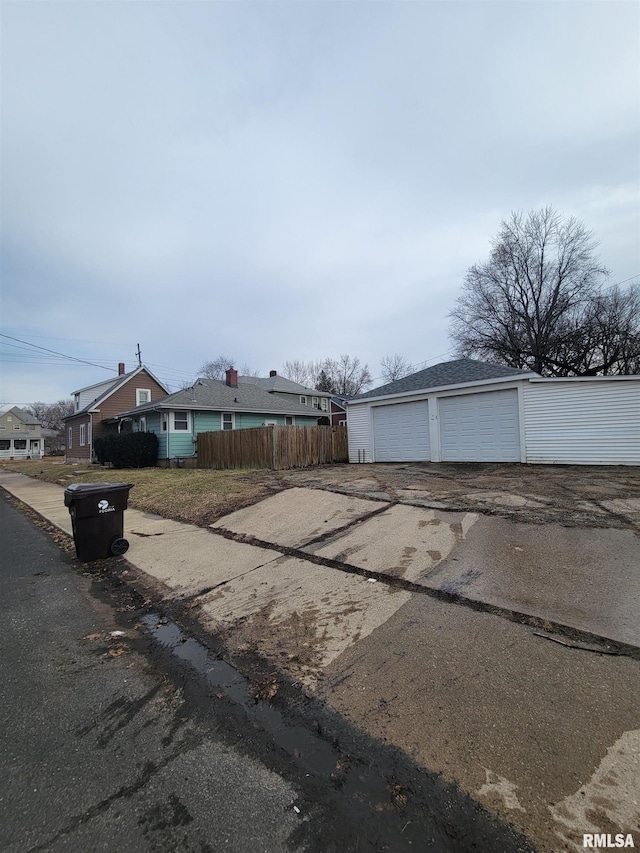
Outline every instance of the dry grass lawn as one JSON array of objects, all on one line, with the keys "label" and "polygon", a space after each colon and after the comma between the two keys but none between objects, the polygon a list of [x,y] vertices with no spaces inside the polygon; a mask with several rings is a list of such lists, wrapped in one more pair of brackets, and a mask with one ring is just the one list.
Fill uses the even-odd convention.
[{"label": "dry grass lawn", "polygon": [[129,496],[129,506],[143,511],[156,513],[164,517],[202,526],[208,525],[223,515],[278,491],[280,487],[271,471],[237,470],[225,471],[190,469],[169,469],[153,468],[116,470],[94,465],[73,465],[57,460],[44,459],[37,461],[2,462],[3,469],[66,486],[72,483],[123,482],[134,484]]}]

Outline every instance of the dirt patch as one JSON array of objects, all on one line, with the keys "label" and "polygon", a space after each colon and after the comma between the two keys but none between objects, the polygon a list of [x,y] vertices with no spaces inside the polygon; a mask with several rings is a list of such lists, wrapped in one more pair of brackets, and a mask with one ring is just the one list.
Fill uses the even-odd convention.
[{"label": "dirt patch", "polygon": [[327,640],[327,629],[319,627],[318,608],[313,606],[285,615],[275,613],[275,602],[271,601],[255,613],[241,620],[223,632],[224,640],[234,647],[238,653],[253,651],[277,664],[279,671],[297,680],[301,677],[315,676],[321,667],[322,659],[320,652],[320,645]]},{"label": "dirt patch", "polygon": [[113,470],[96,466],[76,466],[43,460],[4,464],[4,469],[62,485],[78,482],[108,482],[125,480],[134,484],[129,501],[131,507],[172,519],[205,527],[221,517],[288,488],[297,487],[324,489],[377,502],[387,500],[418,506],[497,515],[511,520],[542,524],[554,522],[573,527],[608,527],[640,531],[640,467],[627,466],[538,466],[496,463],[448,463],[338,464],[286,471],[220,471],[196,469],[163,469]]},{"label": "dirt patch", "polygon": [[553,522],[572,527],[608,527],[640,531],[640,468],[621,466],[536,466],[513,464],[457,463],[411,463],[403,464],[336,465],[282,472],[279,479],[283,485],[325,489],[372,499],[387,495],[389,499],[412,505],[496,515],[512,520],[543,524]]}]

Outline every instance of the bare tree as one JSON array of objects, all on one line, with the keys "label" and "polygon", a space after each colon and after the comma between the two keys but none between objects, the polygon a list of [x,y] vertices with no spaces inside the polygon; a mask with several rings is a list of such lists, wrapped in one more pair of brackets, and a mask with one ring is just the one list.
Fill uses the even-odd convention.
[{"label": "bare tree", "polygon": [[309,388],[315,388],[320,373],[322,369],[322,362],[311,360],[307,362],[298,359],[285,362],[282,367],[282,373],[284,377],[305,386]]},{"label": "bare tree", "polygon": [[372,379],[367,365],[362,366],[358,358],[347,355],[341,355],[339,359],[326,358],[322,360],[305,362],[300,360],[294,360],[285,362],[282,369],[284,376],[307,387],[347,396],[354,396],[371,383]]},{"label": "bare tree", "polygon": [[628,372],[637,363],[640,326],[640,310],[637,284],[623,292],[617,288],[603,289],[608,273],[595,254],[596,244],[590,231],[574,217],[564,218],[550,207],[527,214],[514,213],[502,223],[487,262],[470,267],[461,294],[452,313],[451,335],[460,356],[474,356],[551,376],[590,375]]},{"label": "bare tree", "polygon": [[235,360],[228,356],[220,354],[217,358],[211,361],[204,362],[199,369],[199,375],[205,378],[216,379],[221,380],[225,378],[226,370],[234,367]]},{"label": "bare tree", "polygon": [[310,387],[310,378],[309,363],[303,361],[298,359],[285,361],[281,369],[283,376],[292,381]]},{"label": "bare tree", "polygon": [[38,420],[45,431],[44,436],[45,447],[48,452],[55,455],[64,450],[65,442],[65,417],[73,414],[75,407],[73,399],[69,398],[60,400],[52,404],[37,402],[30,405],[28,409]]},{"label": "bare tree", "polygon": [[322,364],[322,369],[332,384],[336,394],[347,396],[356,396],[373,381],[367,364],[362,365],[358,358],[343,354],[338,360],[326,359]]},{"label": "bare tree", "polygon": [[404,377],[415,371],[414,367],[401,355],[397,353],[393,355],[384,356],[381,361],[381,374],[383,379],[388,383]]}]

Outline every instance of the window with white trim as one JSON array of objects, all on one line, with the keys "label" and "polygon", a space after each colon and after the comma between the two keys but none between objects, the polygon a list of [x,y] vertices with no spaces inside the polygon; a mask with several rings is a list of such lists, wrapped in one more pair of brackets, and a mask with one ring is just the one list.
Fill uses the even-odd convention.
[{"label": "window with white trim", "polygon": [[295,424],[295,420],[293,416],[285,416],[285,424],[288,425],[293,425]]},{"label": "window with white trim", "polygon": [[189,413],[186,411],[175,411],[173,414],[173,427],[174,431],[189,431]]},{"label": "window with white trim", "polygon": [[151,401],[151,389],[136,389],[136,406],[138,406]]},{"label": "window with white trim", "polygon": [[323,411],[327,411],[328,407],[328,402],[327,398],[321,398],[320,401],[320,409]]},{"label": "window with white trim", "polygon": [[80,395],[75,393],[74,398],[74,403],[75,411],[78,411],[80,407]]},{"label": "window with white trim", "polygon": [[168,425],[168,416],[166,412],[163,412],[161,418],[161,429],[163,432],[167,431]]},{"label": "window with white trim", "polygon": [[235,414],[232,412],[222,412],[222,420],[221,422],[222,430],[233,430],[235,427]]},{"label": "window with white trim", "polygon": [[86,425],[81,423],[80,428],[80,446],[85,446],[86,438]]},{"label": "window with white trim", "polygon": [[303,405],[307,405],[307,397],[302,395],[300,397],[300,403]]}]

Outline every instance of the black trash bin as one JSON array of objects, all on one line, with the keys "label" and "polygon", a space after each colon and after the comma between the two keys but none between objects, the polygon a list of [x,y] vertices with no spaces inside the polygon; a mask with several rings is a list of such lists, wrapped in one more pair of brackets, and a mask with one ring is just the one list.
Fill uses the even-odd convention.
[{"label": "black trash bin", "polygon": [[127,508],[129,491],[134,484],[120,483],[89,483],[85,484],[73,484],[66,488],[64,494],[65,505],[69,508],[77,557],[84,562],[103,559],[123,554],[128,550],[129,544],[123,537],[123,512]]}]

